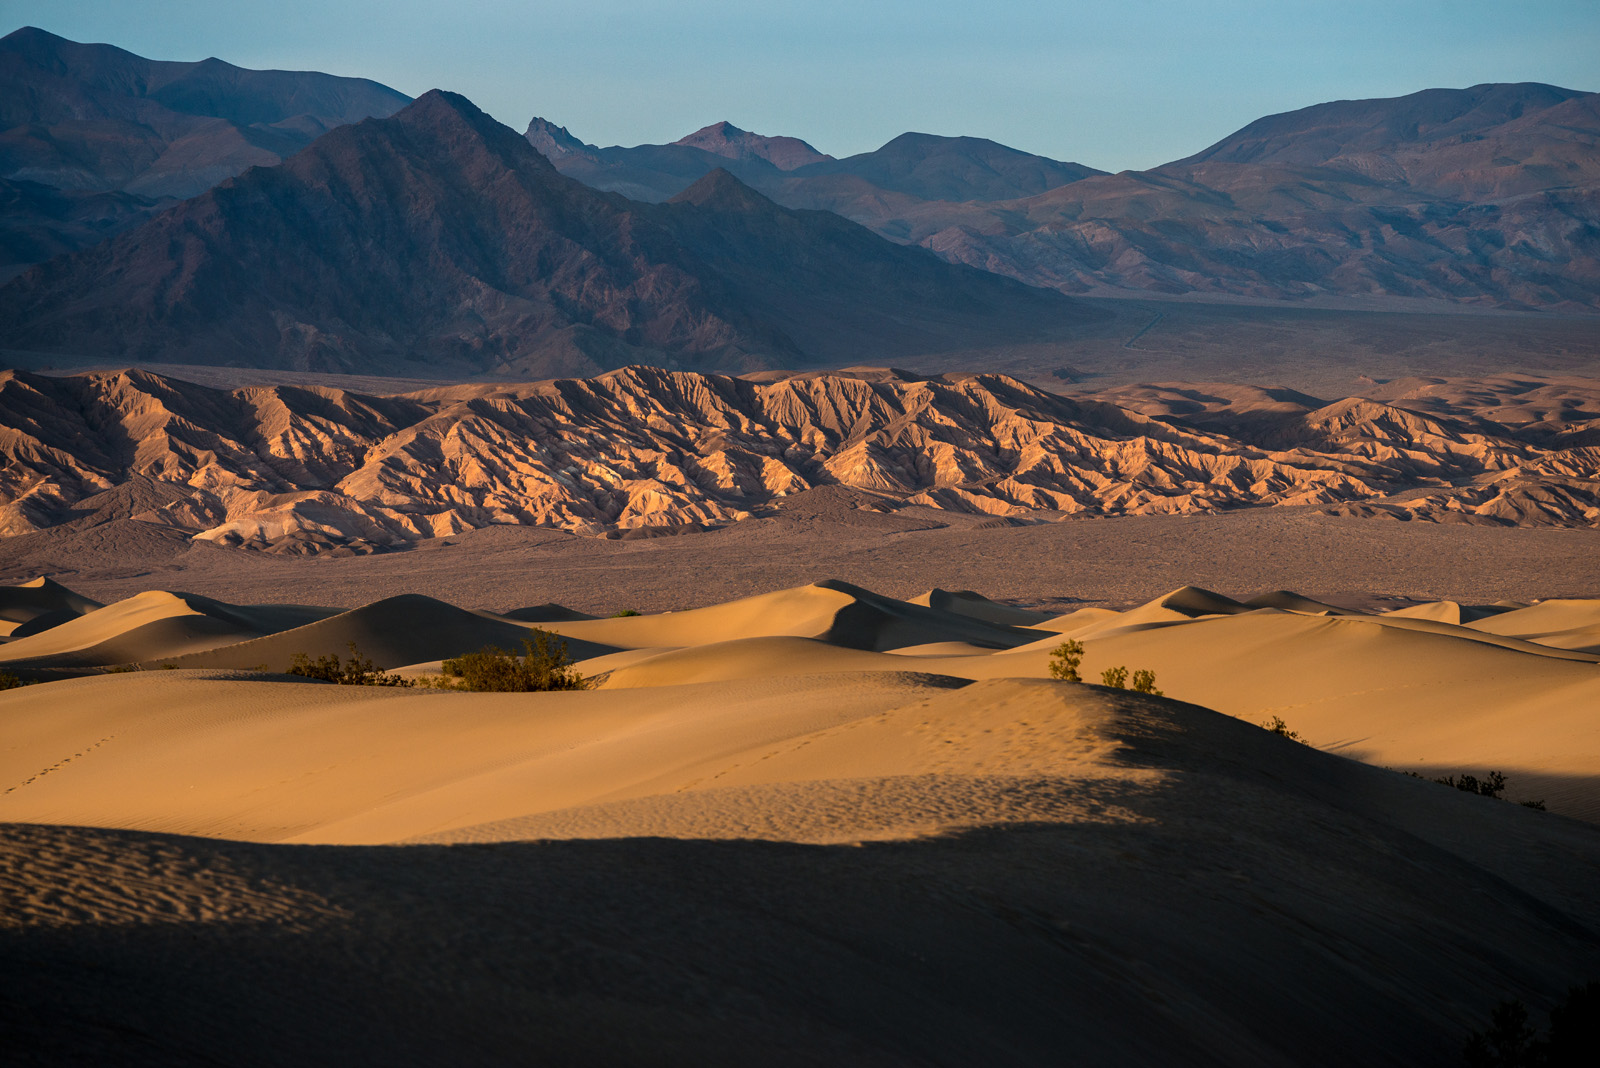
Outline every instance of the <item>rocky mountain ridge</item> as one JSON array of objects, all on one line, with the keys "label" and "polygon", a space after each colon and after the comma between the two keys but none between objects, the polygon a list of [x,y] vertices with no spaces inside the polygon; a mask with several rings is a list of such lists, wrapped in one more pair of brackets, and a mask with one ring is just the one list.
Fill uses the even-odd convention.
[{"label": "rocky mountain ridge", "polygon": [[340,127],[277,168],[256,168],[108,242],[37,267],[0,290],[0,314],[9,348],[113,358],[387,373],[420,363],[434,376],[587,374],[634,362],[733,370],[848,360],[865,349],[890,357],[1016,338],[1092,315],[1069,299],[891,243],[831,213],[784,210],[715,169],[669,205],[644,205],[601,193],[561,174],[524,140],[461,97],[435,90],[391,117]]},{"label": "rocky mountain ridge", "polygon": [[119,520],[175,529],[200,540],[283,553],[365,552],[497,524],[539,525],[594,536],[691,530],[760,518],[790,496],[823,486],[849,487],[868,510],[935,509],[1017,523],[1101,515],[1206,513],[1235,507],[1301,505],[1393,519],[1572,526],[1600,525],[1600,386],[1575,382],[1497,384],[1499,397],[1519,388],[1532,406],[1569,424],[1552,438],[1549,418],[1497,423],[1466,410],[1426,412],[1362,397],[1326,404],[1283,391],[1167,386],[1063,397],[998,375],[946,375],[930,379],[892,370],[730,377],[630,367],[603,376],[518,385],[460,385],[395,396],[281,386],[217,390],[137,371],[52,378],[16,371],[0,373],[0,441],[11,461],[0,475],[0,535]]},{"label": "rocky mountain ridge", "polygon": [[[86,246],[255,166],[275,165],[333,127],[399,111],[411,98],[375,82],[312,72],[246,70],[215,59],[186,63],[149,60],[111,45],[78,43],[26,26],[0,38],[0,266],[0,279],[54,254]],[[31,202],[51,198],[75,202],[71,217]],[[73,225],[92,210],[93,226]]]},{"label": "rocky mountain ridge", "polygon": [[[1527,82],[1431,90],[1391,99],[1334,102],[1260,119],[1201,153],[1150,170],[1113,174],[1027,155],[980,139],[906,134],[873,153],[781,171],[755,163],[736,170],[741,179],[786,206],[833,210],[897,241],[922,245],[949,259],[1070,293],[1210,294],[1271,300],[1334,297],[1429,299],[1476,305],[1592,311],[1600,307],[1600,95]],[[587,183],[647,199],[669,197],[713,163],[671,146],[601,149],[586,146],[553,158],[560,169]]]}]

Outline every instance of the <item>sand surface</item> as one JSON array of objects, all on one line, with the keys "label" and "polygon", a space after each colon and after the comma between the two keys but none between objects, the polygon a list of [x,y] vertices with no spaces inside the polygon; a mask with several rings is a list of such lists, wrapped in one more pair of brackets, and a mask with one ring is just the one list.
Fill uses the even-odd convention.
[{"label": "sand surface", "polygon": [[[1600,962],[1600,656],[1584,646],[1600,603],[1573,598],[1521,606],[1439,602],[1381,615],[1280,590],[1250,599],[1184,586],[1130,608],[1049,613],[926,585],[914,603],[830,580],[677,612],[586,620],[546,603],[530,614],[567,639],[595,688],[568,693],[484,694],[334,685],[245,669],[279,656],[343,652],[347,642],[415,676],[470,644],[527,636],[534,622],[413,595],[354,609],[234,604],[153,590],[101,607],[75,600],[69,620],[0,647],[4,669],[56,679],[0,692],[0,1004],[23,1063],[525,1063],[531,1040],[551,1063],[916,1063],[1455,1064],[1465,1035],[1505,996],[1545,1008]],[[1069,635],[1083,643],[1086,679],[1113,665],[1154,669],[1163,697],[1049,679],[1050,651]],[[1388,771],[1510,776],[1509,798],[1543,797],[1546,813]],[[1275,714],[1312,744],[1300,744],[1255,726]]]}]

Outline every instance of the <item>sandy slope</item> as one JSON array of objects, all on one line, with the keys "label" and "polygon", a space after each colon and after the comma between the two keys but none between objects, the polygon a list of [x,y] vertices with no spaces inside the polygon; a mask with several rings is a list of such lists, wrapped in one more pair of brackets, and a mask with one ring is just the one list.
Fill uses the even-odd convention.
[{"label": "sandy slope", "polygon": [[[0,892],[0,1023],[23,1063],[526,1063],[531,1049],[549,1063],[1456,1064],[1462,1039],[1505,996],[1545,1008],[1600,959],[1600,659],[1562,646],[1594,624],[1594,602],[1550,602],[1491,614],[1453,604],[1379,617],[1279,592],[1245,602],[1188,586],[1122,613],[1093,608],[1024,628],[1022,611],[972,594],[931,591],[921,606],[827,582],[687,612],[593,620],[548,604],[529,614],[566,635],[599,687],[566,693],[488,694],[339,686],[228,668],[354,640],[388,667],[527,634],[530,623],[420,597],[392,598],[351,612],[239,606],[153,590],[15,641],[36,668],[153,649],[152,627],[236,626],[247,639],[176,659],[221,666],[95,674],[0,692]],[[1084,642],[1086,678],[1114,664],[1155,669],[1165,698],[1047,679],[1050,651],[1069,633]],[[1542,813],[1397,774],[1372,763],[1456,773],[1507,772],[1515,798],[1542,793],[1554,811]],[[1315,745],[1300,745],[1252,725],[1279,714]]]},{"label": "sandy slope", "polygon": [[[1454,1064],[1462,1038],[1497,998],[1516,994],[1540,1008],[1591,971],[1600,949],[1600,830],[1331,757],[1190,705],[1054,682],[1000,679],[951,691],[904,679],[841,677],[615,694],[407,696],[177,673],[51,684],[78,695],[120,684],[147,718],[4,799],[8,818],[34,793],[32,818],[87,819],[90,795],[133,791],[131,814],[149,821],[161,789],[170,815],[355,841],[417,828],[419,812],[489,815],[505,801],[570,807],[444,830],[444,837],[502,844],[311,849],[15,823],[0,830],[0,985],[12,1046],[35,1059],[165,1063],[525,1063],[531,1047],[555,1064],[939,1063]],[[314,831],[283,825],[287,814],[348,812],[358,797],[366,811]],[[118,713],[56,699],[102,730]],[[226,798],[227,771],[252,773]]]},{"label": "sandy slope", "polygon": [[0,648],[0,661],[61,667],[104,666],[178,657],[197,651],[231,645],[335,615],[337,610],[296,605],[242,606],[229,605],[192,594],[151,591],[105,607],[99,607],[39,633],[15,638]]}]

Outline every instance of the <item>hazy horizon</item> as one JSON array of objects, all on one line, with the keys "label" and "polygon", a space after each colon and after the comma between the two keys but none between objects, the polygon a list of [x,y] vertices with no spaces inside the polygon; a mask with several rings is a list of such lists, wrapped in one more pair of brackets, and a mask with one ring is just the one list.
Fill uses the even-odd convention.
[{"label": "hazy horizon", "polygon": [[1112,171],[1147,168],[1195,153],[1256,118],[1331,100],[1397,96],[1429,88],[1460,88],[1486,82],[1531,81],[1593,91],[1593,56],[1600,53],[1600,7],[1577,0],[1510,6],[1489,3],[1345,4],[1336,9],[1235,0],[1200,11],[1174,0],[1140,0],[1112,11],[1093,5],[1007,0],[978,18],[954,3],[782,4],[751,8],[716,0],[676,3],[600,0],[577,9],[495,1],[473,6],[469,17],[412,0],[389,3],[287,1],[265,11],[186,1],[134,6],[103,0],[4,0],[0,33],[30,24],[74,40],[112,44],[154,59],[192,61],[213,56],[244,67],[318,70],[376,80],[413,96],[436,87],[459,92],[518,131],[536,114],[565,127],[582,140],[601,145],[669,142],[719,120],[764,134],[796,136],[837,157],[872,150],[905,131],[988,137],[1019,149]]}]

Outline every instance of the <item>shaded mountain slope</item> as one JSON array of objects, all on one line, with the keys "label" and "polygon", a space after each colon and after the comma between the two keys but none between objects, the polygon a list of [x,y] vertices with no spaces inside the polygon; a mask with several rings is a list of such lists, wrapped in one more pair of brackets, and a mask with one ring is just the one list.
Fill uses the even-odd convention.
[{"label": "shaded mountain slope", "polygon": [[1034,195],[1104,172],[1075,163],[1062,162],[1013,149],[982,137],[953,137],[911,132],[898,136],[876,150],[837,160],[816,162],[795,171],[796,179],[828,175],[851,175],[879,189],[932,201],[1002,201]]},{"label": "shaded mountain slope", "polygon": [[525,136],[563,172],[596,187],[650,202],[672,198],[719,165],[786,206],[831,210],[854,217],[845,207],[855,199],[876,196],[904,206],[925,201],[1000,201],[1033,195],[1101,172],[1079,164],[1062,162],[1016,150],[982,138],[906,133],[873,151],[834,160],[795,138],[760,136],[721,122],[667,145],[601,148],[583,143],[562,128],[536,116]]},{"label": "shaded mountain slope", "polygon": [[[788,173],[756,167],[738,175],[785,205],[833,210],[897,241],[922,245],[949,259],[1071,293],[1210,293],[1261,299],[1414,298],[1508,307],[1594,311],[1600,298],[1600,95],[1530,83],[1429,90],[1393,99],[1335,102],[1263,118],[1199,154],[1147,171],[1111,175],[1020,153],[980,139],[907,134],[874,153],[811,164]],[[625,174],[636,196],[672,194],[695,173],[696,160],[680,155],[671,168],[647,168],[642,148],[608,150],[611,170],[573,155],[556,161],[564,171],[608,189]]]},{"label": "shaded mountain slope", "polygon": [[253,166],[273,166],[336,126],[394,113],[410,98],[372,81],[307,72],[247,70],[213,59],[190,63],[152,61],[107,44],[79,44],[29,26],[0,38],[0,282],[30,265],[92,244],[135,225],[178,198],[192,197]]},{"label": "shaded mountain slope", "polygon": [[110,45],[76,43],[28,26],[0,39],[0,177],[36,181],[59,188],[90,191],[122,190],[151,197],[195,195],[251,166],[275,164],[335,126],[393,114],[410,98],[372,81],[317,73],[243,69],[213,58],[191,63],[152,61]]},{"label": "shaded mountain slope", "polygon": [[[421,363],[440,373],[489,370],[549,376],[642,361],[743,368],[835,359],[879,344],[897,353],[969,344],[976,338],[1023,338],[1093,314],[1055,295],[942,262],[920,250],[899,248],[835,217],[782,210],[729,180],[708,179],[699,203],[662,209],[600,194],[560,174],[524,140],[456,95],[434,91],[392,118],[339,128],[280,167],[253,170],[95,249],[37,268],[0,291],[0,311],[14,347],[120,357],[329,370],[396,370]],[[906,338],[903,319],[938,324]],[[737,256],[728,256],[730,234],[738,234]]]},{"label": "shaded mountain slope", "polygon": [[670,200],[662,209],[669,228],[723,277],[732,301],[762,321],[772,324],[804,352],[828,361],[848,360],[867,349],[880,359],[898,359],[946,348],[985,347],[1029,324],[1088,320],[1090,313],[1054,302],[1053,294],[1019,285],[1003,289],[991,275],[959,269],[921,251],[891,245],[861,226],[826,211],[799,211],[782,208],[719,167]]}]

